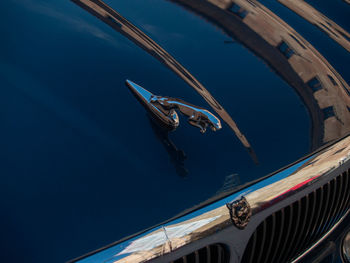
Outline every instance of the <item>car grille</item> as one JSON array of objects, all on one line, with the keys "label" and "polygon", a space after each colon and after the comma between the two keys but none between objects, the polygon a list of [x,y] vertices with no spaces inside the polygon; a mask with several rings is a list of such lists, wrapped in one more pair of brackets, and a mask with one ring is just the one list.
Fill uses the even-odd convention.
[{"label": "car grille", "polygon": [[172,262],[173,263],[228,263],[229,261],[229,253],[224,245],[220,244],[213,244],[200,249],[195,251]]},{"label": "car grille", "polygon": [[348,210],[350,205],[350,169],[299,200],[267,217],[257,228],[251,237],[245,250],[242,260],[243,263],[254,262],[288,262],[293,260],[309,248],[331,229]]}]

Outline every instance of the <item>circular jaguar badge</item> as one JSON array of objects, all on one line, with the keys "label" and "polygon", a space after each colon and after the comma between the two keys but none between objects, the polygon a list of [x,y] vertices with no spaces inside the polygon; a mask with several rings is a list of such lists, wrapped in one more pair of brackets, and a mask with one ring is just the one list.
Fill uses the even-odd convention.
[{"label": "circular jaguar badge", "polygon": [[251,209],[249,204],[246,199],[242,196],[241,199],[226,204],[229,210],[231,219],[233,223],[236,227],[240,229],[244,229],[247,225],[250,219],[251,215]]}]

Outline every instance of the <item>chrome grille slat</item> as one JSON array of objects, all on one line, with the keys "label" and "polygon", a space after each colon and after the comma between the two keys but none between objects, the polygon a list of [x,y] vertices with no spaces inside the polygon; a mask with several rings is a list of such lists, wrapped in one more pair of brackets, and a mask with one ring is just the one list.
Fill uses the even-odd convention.
[{"label": "chrome grille slat", "polygon": [[279,253],[281,253],[278,255],[277,262],[281,262],[281,260],[283,256],[285,253],[290,235],[290,233],[292,226],[293,210],[291,206],[288,206],[285,210],[286,214],[285,219],[285,224],[287,227],[286,233],[284,236],[283,244],[280,251],[279,249]]},{"label": "chrome grille slat", "polygon": [[301,200],[296,201],[292,206],[293,211],[294,209],[293,216],[296,219],[292,221],[291,228],[294,231],[292,231],[290,239],[286,243],[291,245],[287,245],[286,251],[284,256],[281,262],[284,262],[289,255],[292,247],[292,243],[293,245],[296,238],[297,230],[299,226],[301,217]]},{"label": "chrome grille slat", "polygon": [[271,219],[271,224],[269,224],[267,225],[271,225],[271,231],[272,235],[269,239],[268,246],[267,244],[265,255],[265,260],[261,263],[266,263],[270,262],[268,261],[272,251],[273,245],[274,236],[278,234],[275,228],[276,228],[276,215],[275,213],[270,217]]},{"label": "chrome grille slat", "polygon": [[246,261],[246,262],[251,263],[253,262],[255,253],[255,249],[257,241],[257,231],[255,231],[249,242],[250,243],[249,250],[248,252],[247,250]]},{"label": "chrome grille slat", "polygon": [[327,183],[327,184],[323,186],[323,188],[322,193],[326,195],[324,197],[323,195],[324,202],[322,206],[321,205],[322,212],[321,210],[321,215],[317,223],[315,232],[311,237],[311,242],[314,242],[314,240],[318,239],[319,235],[320,235],[321,227],[324,222],[327,215],[327,211],[329,206],[330,188],[330,182]]},{"label": "chrome grille slat", "polygon": [[[347,196],[346,208],[345,206],[344,208],[344,214],[347,208],[350,204],[350,190]],[[350,168],[347,172],[348,182],[348,189],[350,189]]]},{"label": "chrome grille slat", "polygon": [[211,253],[210,263],[214,263],[218,261],[216,261],[217,259],[217,252],[215,244],[214,246],[212,246],[210,247]]},{"label": "chrome grille slat", "polygon": [[251,262],[277,262],[288,262],[296,258],[309,248],[331,229],[345,214],[348,210],[350,206],[350,169],[349,169],[326,183],[322,186],[291,204],[275,212],[269,216],[257,227],[249,241],[242,258],[242,263]]},{"label": "chrome grille slat", "polygon": [[195,253],[195,263],[200,263],[199,252],[197,249],[194,253]]},{"label": "chrome grille slat", "polygon": [[349,192],[350,186],[350,169],[342,174],[346,176],[346,186],[347,192],[345,200],[340,212],[338,216],[337,220],[345,214],[347,209],[350,205],[350,190]]},{"label": "chrome grille slat", "polygon": [[222,262],[222,247],[220,246],[216,247],[218,248],[218,258],[217,262]]},{"label": "chrome grille slat", "polygon": [[335,218],[339,211],[341,202],[344,198],[341,197],[344,197],[344,189],[343,176],[342,174],[336,178],[335,183],[336,187],[335,200],[333,210],[331,214],[330,219],[327,224],[326,228],[328,231],[333,224],[334,224]]},{"label": "chrome grille slat", "polygon": [[344,197],[341,202],[338,213],[337,214],[334,221],[336,222],[342,216],[344,208],[346,207],[348,197],[350,194],[349,192],[348,194],[347,188],[348,190],[350,186],[349,183],[349,177],[347,172],[345,172],[342,174],[343,180],[343,186],[344,184],[343,194],[342,194]]},{"label": "chrome grille slat", "polygon": [[317,215],[316,215],[314,223],[313,221],[313,226],[311,231],[307,237],[306,241],[304,245],[309,243],[314,235],[315,232],[319,222],[321,218],[321,213],[323,209],[324,211],[324,201],[323,203],[324,198],[323,191],[322,192],[323,187],[322,187],[316,190],[316,201],[315,201],[317,205],[316,208]]},{"label": "chrome grille slat", "polygon": [[276,244],[276,247],[274,252],[271,258],[271,261],[269,262],[274,262],[274,261],[278,255],[278,247],[281,242],[283,234],[284,224],[284,214],[283,210],[279,211],[276,214],[278,215],[279,213],[281,218],[280,223],[281,221],[279,230],[278,228],[279,235],[275,244]]},{"label": "chrome grille slat", "polygon": [[[308,200],[310,204],[311,205],[307,207],[306,212],[307,212],[304,220],[306,221],[305,230],[306,231],[302,231],[296,246],[297,246],[294,252],[294,254],[298,254],[306,244],[307,238],[309,234],[313,224],[316,220],[316,215],[315,217],[316,211],[316,205],[317,201],[316,197],[317,197],[316,191],[311,192],[306,199],[307,200]],[[308,207],[312,207],[309,210]]]},{"label": "chrome grille slat", "polygon": [[[296,228],[295,233],[296,237],[295,242],[292,242],[291,247],[288,258],[296,252],[300,243],[301,238],[304,236],[304,231],[307,219],[307,216],[302,217],[301,215],[300,217],[302,222],[300,223],[298,228]],[[299,202],[301,202],[300,207],[300,215],[304,214],[306,215],[309,209],[309,198],[305,197]],[[310,199],[311,197],[313,195],[310,195]],[[299,233],[299,235],[296,234]]]},{"label": "chrome grille slat", "polygon": [[309,203],[306,209],[306,215],[304,219],[305,223],[305,226],[303,231],[301,231],[301,234],[296,242],[296,246],[294,250],[293,251],[294,254],[297,254],[302,248],[305,244],[306,242],[306,238],[311,230],[313,224],[312,223],[316,221],[315,218],[316,218],[315,213],[316,215],[316,191],[313,191],[313,192],[309,194],[309,196],[305,198]]},{"label": "chrome grille slat", "polygon": [[206,246],[207,256],[207,262],[210,263],[211,261],[211,256],[210,247],[208,246]]},{"label": "chrome grille slat", "polygon": [[213,244],[194,251],[194,252],[181,257],[181,258],[175,260],[170,263],[228,263],[229,261],[229,253],[225,246],[222,244]]},{"label": "chrome grille slat", "polygon": [[327,211],[326,214],[326,218],[322,227],[321,228],[320,232],[323,232],[328,230],[328,226],[332,218],[333,213],[335,209],[334,205],[335,205],[336,200],[337,196],[337,191],[338,189],[336,180],[332,180],[331,182],[330,180],[330,196],[331,200]]},{"label": "chrome grille slat", "polygon": [[259,244],[261,244],[261,248],[258,254],[256,262],[261,262],[261,259],[264,252],[264,248],[266,243],[266,231],[267,233],[266,229],[267,225],[266,221],[264,221],[261,229],[261,234],[258,236],[261,236],[261,241],[260,239]]}]

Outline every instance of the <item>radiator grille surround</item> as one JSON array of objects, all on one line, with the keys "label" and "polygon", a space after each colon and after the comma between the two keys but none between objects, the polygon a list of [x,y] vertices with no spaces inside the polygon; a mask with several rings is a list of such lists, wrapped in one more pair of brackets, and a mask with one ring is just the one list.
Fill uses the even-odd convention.
[{"label": "radiator grille surround", "polygon": [[336,177],[317,189],[291,204],[275,212],[266,218],[256,229],[252,235],[244,252],[242,259],[242,263],[263,262],[261,263],[274,262],[289,262],[295,259],[309,248],[330,230],[346,213],[350,207],[350,169]]}]

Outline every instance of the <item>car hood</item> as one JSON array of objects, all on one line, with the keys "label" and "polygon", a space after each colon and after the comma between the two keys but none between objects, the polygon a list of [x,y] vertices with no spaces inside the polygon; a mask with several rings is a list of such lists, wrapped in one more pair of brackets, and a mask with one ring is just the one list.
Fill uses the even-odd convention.
[{"label": "car hood", "polygon": [[[6,262],[24,260],[32,262],[61,262],[93,250],[167,219],[206,200],[235,190],[266,175],[347,134],[350,129],[348,86],[345,81],[350,78],[348,65],[349,55],[344,48],[331,42],[326,34],[322,35],[305,21],[288,14],[289,25],[259,3],[245,9],[256,13],[256,21],[242,20],[244,14],[214,1],[168,1],[162,0],[140,1],[135,0],[102,2],[97,0],[52,1],[12,0],[3,3],[6,14],[0,27],[6,37],[0,44],[3,50],[0,65],[1,94],[0,101],[2,178],[1,203],[3,214],[1,221],[5,229],[1,236],[2,254]],[[210,111],[221,119],[222,129],[201,134],[198,129],[188,124],[185,116],[180,116],[180,127],[170,132],[159,127],[125,85],[126,78],[157,95],[179,98]],[[293,54],[288,54],[282,43],[293,46]],[[286,11],[273,5],[270,9],[277,13]],[[308,36],[308,41],[297,33],[291,26]],[[320,90],[317,81],[322,83]]]}]

